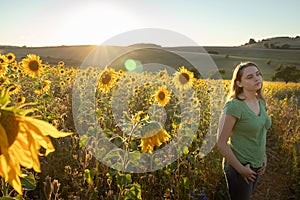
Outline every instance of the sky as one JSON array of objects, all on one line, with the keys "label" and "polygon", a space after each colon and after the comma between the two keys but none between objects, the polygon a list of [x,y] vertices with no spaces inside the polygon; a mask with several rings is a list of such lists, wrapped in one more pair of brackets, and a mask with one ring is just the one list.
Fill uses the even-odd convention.
[{"label": "sky", "polygon": [[[155,43],[158,38],[161,46],[189,46],[193,44],[200,46],[238,46],[247,42],[252,38],[257,41],[268,38],[283,36],[294,37],[300,34],[300,27],[299,23],[300,15],[300,1],[296,0],[225,0],[99,0],[28,0],[24,1],[16,0],[0,0],[0,45],[26,46],[30,47],[41,46],[80,45],[100,45],[127,33],[131,35],[128,43],[133,42],[141,29],[149,35],[137,42]],[[157,30],[152,32],[149,30]]]}]

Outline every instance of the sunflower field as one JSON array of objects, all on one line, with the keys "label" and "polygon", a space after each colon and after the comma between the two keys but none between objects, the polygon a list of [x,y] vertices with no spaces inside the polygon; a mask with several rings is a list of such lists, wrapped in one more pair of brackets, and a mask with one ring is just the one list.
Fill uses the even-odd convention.
[{"label": "sunflower field", "polygon": [[[18,61],[12,52],[0,57],[0,199],[147,199],[228,199],[226,185],[222,168],[222,157],[214,146],[216,137],[219,116],[225,101],[230,81],[195,78],[193,73],[182,66],[172,75],[165,70],[154,72],[128,72],[108,67],[89,66],[83,69],[69,67],[62,61],[53,66],[41,60],[38,55],[30,54]],[[273,125],[267,135],[268,173],[263,176],[255,194],[256,199],[298,199],[300,195],[300,114],[299,107],[300,83],[264,82],[264,93]],[[269,179],[281,181],[281,187],[273,188],[267,184]]]}]

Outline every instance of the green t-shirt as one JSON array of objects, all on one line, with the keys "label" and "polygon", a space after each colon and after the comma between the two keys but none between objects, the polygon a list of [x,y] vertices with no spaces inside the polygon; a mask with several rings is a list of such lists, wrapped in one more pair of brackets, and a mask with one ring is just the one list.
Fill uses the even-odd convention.
[{"label": "green t-shirt", "polygon": [[242,164],[249,163],[252,167],[257,168],[263,165],[266,148],[266,136],[267,130],[271,125],[271,120],[266,111],[266,107],[265,102],[261,99],[259,100],[260,110],[260,114],[256,115],[248,106],[245,102],[234,98],[226,103],[223,110],[223,114],[231,115],[237,118],[237,121],[233,128],[232,134],[229,140],[229,144],[234,153],[237,158]]}]

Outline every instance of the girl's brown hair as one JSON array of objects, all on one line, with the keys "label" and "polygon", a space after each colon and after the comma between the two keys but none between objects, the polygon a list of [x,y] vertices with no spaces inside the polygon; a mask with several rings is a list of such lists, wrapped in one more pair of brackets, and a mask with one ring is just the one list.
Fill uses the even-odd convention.
[{"label": "girl's brown hair", "polygon": [[[239,98],[239,93],[240,95],[243,91],[243,88],[238,86],[236,83],[237,81],[241,81],[241,78],[243,74],[244,69],[250,66],[254,66],[260,71],[258,67],[255,63],[251,62],[245,62],[238,64],[235,68],[233,74],[231,82],[229,94],[227,98],[229,100],[233,98],[236,98],[240,100],[244,100]],[[265,100],[263,94],[262,87],[258,90],[257,91],[257,95],[260,99]]]}]

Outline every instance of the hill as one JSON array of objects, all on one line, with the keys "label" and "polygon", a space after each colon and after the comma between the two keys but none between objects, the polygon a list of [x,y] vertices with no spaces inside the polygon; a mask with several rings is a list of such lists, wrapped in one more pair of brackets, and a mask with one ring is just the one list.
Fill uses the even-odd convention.
[{"label": "hill", "polygon": [[[43,62],[47,62],[52,65],[56,65],[60,61],[64,61],[67,67],[71,67],[109,65],[121,69],[125,69],[125,60],[130,59],[137,60],[144,65],[151,64],[149,67],[160,67],[169,66],[176,69],[182,65],[195,72],[197,72],[193,65],[198,65],[202,67],[201,75],[205,77],[214,72],[216,68],[225,70],[224,79],[230,79],[233,67],[243,61],[253,61],[259,65],[264,76],[264,80],[269,80],[274,72],[275,68],[281,64],[286,65],[291,64],[300,68],[300,38],[278,37],[280,38],[272,38],[260,41],[253,44],[249,44],[235,47],[209,46],[205,47],[192,46],[174,47],[163,47],[153,44],[135,44],[127,47],[121,46],[102,46],[90,45],[68,46],[34,47],[0,46],[0,54],[5,54],[10,52],[14,53],[19,61],[28,54],[32,53],[40,56]],[[266,42],[271,42],[276,45],[289,44],[291,48],[265,48],[263,44]],[[207,61],[208,56],[213,62]],[[187,61],[186,57],[190,58]]]},{"label": "hill", "polygon": [[247,43],[244,45],[242,45],[246,47],[263,48],[270,48],[275,49],[279,48],[288,49],[300,49],[300,36],[295,36],[297,37],[276,37],[264,39],[263,40],[252,43],[251,44]]}]

